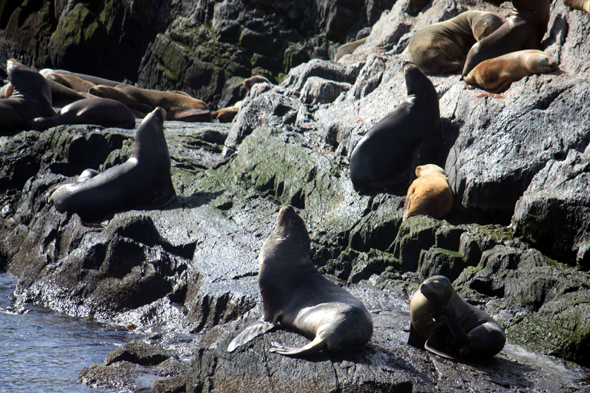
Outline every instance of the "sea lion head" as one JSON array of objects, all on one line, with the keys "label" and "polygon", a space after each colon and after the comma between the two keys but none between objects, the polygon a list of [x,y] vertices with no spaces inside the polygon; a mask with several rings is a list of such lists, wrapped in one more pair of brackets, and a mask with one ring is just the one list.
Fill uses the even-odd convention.
[{"label": "sea lion head", "polygon": [[437,165],[433,164],[427,164],[425,165],[417,166],[415,170],[415,173],[417,177],[428,174],[435,174],[444,176],[446,179],[447,175],[446,173],[443,169]]},{"label": "sea lion head", "polygon": [[167,115],[166,110],[161,107],[157,107],[144,118],[135,133],[134,150],[132,156],[138,158],[140,154],[154,156],[152,155],[164,154],[168,155],[168,149],[164,135],[163,125]]},{"label": "sea lion head", "polygon": [[408,96],[413,95],[424,97],[435,98],[438,102],[438,96],[431,81],[416,65],[409,61],[405,61],[402,66],[405,79]]},{"label": "sea lion head", "polygon": [[310,247],[310,238],[303,219],[297,214],[292,206],[287,205],[281,208],[278,215],[278,222],[276,227],[263,246],[262,255],[274,255],[280,253],[283,260],[286,260],[285,255],[289,255],[290,259],[297,260],[309,257]]},{"label": "sea lion head", "polygon": [[454,291],[451,284],[450,280],[446,277],[441,275],[437,275],[431,277],[427,279],[420,285],[419,290],[429,301],[435,303],[441,307],[444,307],[449,301]]},{"label": "sea lion head", "polygon": [[533,63],[530,68],[536,73],[547,73],[552,72],[558,69],[559,65],[557,60],[543,52],[535,55],[533,59]]},{"label": "sea lion head", "polygon": [[503,20],[498,17],[495,13],[487,13],[475,18],[472,28],[473,34],[476,41],[480,41],[484,38],[488,36],[499,28],[504,22]]},{"label": "sea lion head", "polygon": [[51,104],[51,90],[48,82],[40,73],[26,66],[14,59],[7,60],[7,67],[8,77],[14,89],[13,96],[23,96],[32,101],[45,101]]}]

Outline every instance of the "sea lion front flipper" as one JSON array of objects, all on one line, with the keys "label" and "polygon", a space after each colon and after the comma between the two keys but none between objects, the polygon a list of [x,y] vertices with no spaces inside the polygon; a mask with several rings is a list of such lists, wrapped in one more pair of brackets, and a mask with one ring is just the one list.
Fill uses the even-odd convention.
[{"label": "sea lion front flipper", "polygon": [[233,352],[237,347],[242,345],[250,341],[254,338],[265,333],[275,327],[275,324],[262,320],[258,320],[246,328],[237,336],[230,343],[227,348],[227,352]]},{"label": "sea lion front flipper", "polygon": [[412,324],[410,324],[410,332],[407,344],[412,346],[416,348],[423,349],[425,344],[425,340],[421,338],[417,332]]},{"label": "sea lion front flipper", "polygon": [[440,322],[444,322],[452,335],[453,335],[456,343],[462,347],[463,346],[471,342],[471,340],[467,334],[458,322],[452,315],[449,309],[445,307],[435,313],[431,315],[435,321]]},{"label": "sea lion front flipper", "polygon": [[316,335],[316,338],[305,346],[299,348],[291,347],[284,346],[283,344],[276,342],[272,342],[272,347],[270,348],[270,352],[277,353],[286,356],[301,356],[316,353],[318,352],[326,346],[326,343],[324,339]]}]

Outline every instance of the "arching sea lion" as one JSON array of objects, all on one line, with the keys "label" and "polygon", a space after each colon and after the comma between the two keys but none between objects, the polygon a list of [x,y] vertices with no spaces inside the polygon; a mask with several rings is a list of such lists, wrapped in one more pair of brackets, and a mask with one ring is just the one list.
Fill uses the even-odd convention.
[{"label": "arching sea lion", "polygon": [[183,94],[167,91],[162,91],[139,88],[125,83],[121,83],[113,87],[102,85],[96,85],[89,90],[89,93],[95,96],[114,99],[119,101],[131,108],[141,112],[148,112],[159,105],[167,111],[167,120],[177,120],[190,122],[205,121],[211,121],[211,113],[206,103],[192,97],[187,94]]},{"label": "arching sea lion", "polygon": [[557,60],[548,55],[544,52],[539,50],[522,50],[480,62],[465,78],[465,82],[470,85],[477,86],[483,89],[492,91],[496,93],[502,92],[509,88],[512,83],[519,80],[528,75],[547,73],[557,70],[559,66]]},{"label": "arching sea lion", "polygon": [[413,296],[410,303],[410,314],[411,324],[408,344],[420,348],[424,348],[438,355],[449,358],[458,358],[468,360],[474,360],[492,357],[501,351],[505,344],[506,338],[504,330],[493,318],[486,313],[462,300],[453,288],[449,279],[444,276],[436,275],[425,280]]},{"label": "arching sea lion", "polygon": [[410,174],[418,164],[418,160],[428,162],[437,148],[439,136],[438,131],[440,120],[439,102],[437,93],[432,83],[419,68],[407,61],[403,66],[407,90],[408,99],[399,105],[390,113],[370,129],[353,150],[350,159],[350,175],[355,189],[360,190],[400,185],[408,181]]},{"label": "arching sea lion", "polygon": [[176,194],[171,179],[170,168],[171,164],[168,149],[163,131],[163,123],[166,116],[165,109],[157,108],[146,116],[136,131],[133,151],[130,158],[123,164],[108,169],[102,173],[90,172],[85,172],[87,180],[79,182],[62,185],[50,191],[50,199],[58,210],[76,213],[85,221],[95,221],[113,213],[135,208],[159,208],[167,205],[175,198]]},{"label": "arching sea lion", "polygon": [[505,22],[493,12],[477,11],[466,11],[455,17],[448,20],[427,26],[415,32],[410,39],[408,47],[408,60],[413,63],[426,73],[453,73],[462,69],[462,61],[474,43],[488,36],[500,27]]},{"label": "arching sea lion", "polygon": [[[537,49],[546,31],[550,15],[550,0],[513,0],[512,2],[514,7],[508,20],[499,28],[487,37],[474,44],[468,53],[462,73],[463,77],[467,76],[472,69],[483,61],[509,53],[525,49]],[[488,0],[486,1],[499,5],[506,0]]]},{"label": "arching sea lion", "polygon": [[273,342],[270,351],[288,356],[300,356],[317,352],[324,348],[330,351],[336,351],[361,347],[369,341],[373,332],[373,325],[371,317],[362,302],[320,274],[315,268],[309,257],[310,249],[310,239],[304,222],[291,206],[284,206],[279,212],[277,226],[265,242],[260,252],[258,281],[263,301],[263,314],[259,320],[245,329],[229,345],[226,351],[231,352],[240,346],[275,327],[277,323],[284,327],[296,330],[313,339],[310,343],[300,348],[292,348]]},{"label": "arching sea lion", "polygon": [[416,167],[415,173],[417,177],[408,189],[406,199],[405,199],[403,220],[405,221],[408,217],[425,214],[437,219],[441,218],[448,214],[452,209],[453,203],[453,195],[450,187],[448,183],[446,172],[438,166],[433,164],[429,164]]},{"label": "arching sea lion", "polygon": [[9,98],[0,98],[0,132],[9,132],[20,131],[26,129],[28,121],[40,116],[52,117],[55,113],[52,107],[51,92],[49,85],[44,77],[36,71],[13,59],[7,61],[7,67],[8,77],[14,90]]},{"label": "arching sea lion", "polygon": [[563,0],[564,4],[570,7],[571,8],[584,11],[588,13],[590,13],[590,0]]},{"label": "arching sea lion", "polygon": [[115,100],[95,97],[76,101],[62,108],[60,112],[49,118],[39,117],[29,122],[29,127],[34,130],[42,131],[61,124],[88,124],[99,125],[107,127],[118,127],[131,129],[135,127],[135,117],[131,111],[123,104]]}]

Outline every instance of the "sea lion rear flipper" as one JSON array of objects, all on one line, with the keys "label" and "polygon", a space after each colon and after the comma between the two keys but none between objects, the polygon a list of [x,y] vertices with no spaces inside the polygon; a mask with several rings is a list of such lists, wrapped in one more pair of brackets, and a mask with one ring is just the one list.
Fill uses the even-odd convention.
[{"label": "sea lion rear flipper", "polygon": [[305,346],[298,348],[284,346],[283,344],[276,342],[272,342],[272,346],[269,351],[276,353],[286,356],[301,356],[316,353],[318,352],[326,346],[326,343],[324,339],[316,335],[316,338]]},{"label": "sea lion rear flipper", "polygon": [[237,347],[242,345],[250,341],[254,338],[265,333],[275,327],[275,324],[262,320],[258,320],[246,328],[237,336],[231,341],[227,348],[227,352],[233,352]]},{"label": "sea lion rear flipper", "polygon": [[417,332],[412,324],[410,324],[410,332],[407,344],[415,347],[421,349],[423,349],[425,344],[425,340],[422,339]]},{"label": "sea lion rear flipper", "polygon": [[457,358],[440,350],[429,345],[428,341],[426,341],[424,345],[424,348],[428,351],[444,358],[450,359],[452,360],[459,361],[461,360]]}]

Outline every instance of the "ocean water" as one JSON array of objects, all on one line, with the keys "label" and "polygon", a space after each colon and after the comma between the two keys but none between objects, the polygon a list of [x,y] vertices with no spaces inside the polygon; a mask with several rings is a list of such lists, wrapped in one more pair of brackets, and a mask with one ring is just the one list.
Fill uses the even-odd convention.
[{"label": "ocean water", "polygon": [[29,306],[17,313],[12,308],[14,299],[13,294],[16,284],[16,278],[10,274],[0,273],[0,393],[24,392],[97,393],[108,392],[109,390],[90,388],[77,382],[79,373],[83,367],[102,364],[108,353],[120,345],[138,338],[137,334],[119,330],[102,324],[61,315],[41,307]]}]

